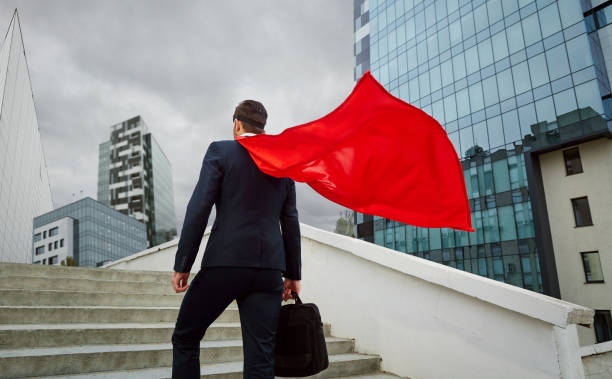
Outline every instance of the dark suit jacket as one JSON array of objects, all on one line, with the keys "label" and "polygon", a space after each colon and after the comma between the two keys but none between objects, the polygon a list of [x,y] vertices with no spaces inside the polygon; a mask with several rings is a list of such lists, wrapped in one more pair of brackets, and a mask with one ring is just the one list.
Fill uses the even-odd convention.
[{"label": "dark suit jacket", "polygon": [[209,146],[203,161],[199,179],[188,204],[175,258],[174,272],[189,272],[196,257],[213,203],[216,207],[216,217],[205,250],[201,267],[224,266],[255,267],[279,269],[284,272],[284,277],[297,280],[301,279],[301,261],[300,234],[294,181],[289,178],[276,178],[260,171],[245,148],[236,140],[214,141]]}]

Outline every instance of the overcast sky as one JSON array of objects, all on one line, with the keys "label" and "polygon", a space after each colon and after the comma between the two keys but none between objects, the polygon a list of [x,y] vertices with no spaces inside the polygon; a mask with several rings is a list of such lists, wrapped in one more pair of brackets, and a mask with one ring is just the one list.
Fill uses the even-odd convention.
[{"label": "overcast sky", "polygon": [[[233,138],[231,117],[237,102],[248,98],[260,100],[268,110],[267,133],[277,134],[286,128],[316,119],[330,112],[344,100],[353,88],[352,0],[322,1],[252,1],[133,1],[53,1],[3,0],[0,4],[0,26],[4,36],[14,9],[18,9],[55,208],[84,196],[97,197],[98,144],[109,139],[110,125],[141,114],[172,164],[177,227],[180,232],[187,203],[195,186],[205,151],[210,141]],[[322,197],[305,184],[297,183],[297,199],[300,221],[323,229],[332,230],[342,208]]]}]

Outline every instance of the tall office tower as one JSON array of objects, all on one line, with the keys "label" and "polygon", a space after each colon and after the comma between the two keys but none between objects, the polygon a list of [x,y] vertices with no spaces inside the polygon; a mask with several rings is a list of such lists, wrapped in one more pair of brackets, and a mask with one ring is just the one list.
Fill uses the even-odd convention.
[{"label": "tall office tower", "polygon": [[52,209],[52,200],[46,164],[39,131],[38,123],[17,10],[15,10],[0,51],[0,233],[0,261],[26,263],[32,263],[31,249],[32,243],[32,218]]},{"label": "tall office tower", "polygon": [[149,130],[141,115],[111,126],[110,140],[99,144],[98,200],[107,205],[146,224],[148,246],[151,247],[173,239],[176,235],[176,221],[175,216],[171,165],[161,148]]},{"label": "tall office tower", "polygon": [[602,1],[551,0],[354,0],[355,80],[368,70],[394,95],[432,115],[445,129],[462,163],[475,232],[470,233],[444,228],[420,228],[369,215],[355,213],[356,235],[361,239],[494,279],[598,309],[595,332],[581,327],[580,338],[582,344],[609,339],[612,333],[610,288],[603,280],[604,275],[612,276],[611,195],[612,134],[608,122],[611,94],[608,72],[611,68],[612,8]]}]

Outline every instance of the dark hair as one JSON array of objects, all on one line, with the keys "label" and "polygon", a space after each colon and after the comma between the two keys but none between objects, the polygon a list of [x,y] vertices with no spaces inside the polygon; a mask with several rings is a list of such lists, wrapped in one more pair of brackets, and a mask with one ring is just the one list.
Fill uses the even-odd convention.
[{"label": "dark hair", "polygon": [[244,129],[248,132],[259,134],[263,133],[267,118],[267,113],[262,103],[254,100],[244,100],[238,104],[234,112],[233,119],[237,119],[241,121]]}]

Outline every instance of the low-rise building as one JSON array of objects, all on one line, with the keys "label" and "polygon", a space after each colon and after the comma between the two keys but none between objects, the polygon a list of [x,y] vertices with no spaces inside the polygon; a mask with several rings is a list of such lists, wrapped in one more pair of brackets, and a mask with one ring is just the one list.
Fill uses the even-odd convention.
[{"label": "low-rise building", "polygon": [[107,262],[124,257],[147,248],[147,237],[145,224],[89,197],[74,202],[34,218],[33,223],[34,232],[33,237],[32,262],[38,264],[57,265],[71,257],[78,266],[98,267]]}]

